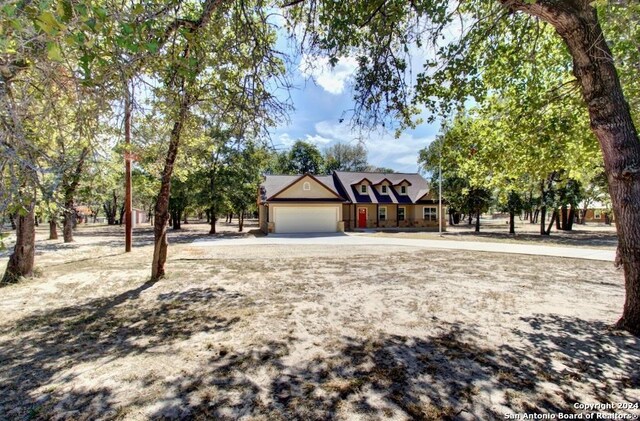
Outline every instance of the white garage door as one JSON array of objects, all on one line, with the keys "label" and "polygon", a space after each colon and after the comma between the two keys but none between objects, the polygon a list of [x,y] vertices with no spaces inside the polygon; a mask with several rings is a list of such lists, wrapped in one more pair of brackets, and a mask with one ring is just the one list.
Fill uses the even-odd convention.
[{"label": "white garage door", "polygon": [[274,207],[274,213],[275,233],[331,232],[336,232],[339,212],[339,206],[334,207]]}]

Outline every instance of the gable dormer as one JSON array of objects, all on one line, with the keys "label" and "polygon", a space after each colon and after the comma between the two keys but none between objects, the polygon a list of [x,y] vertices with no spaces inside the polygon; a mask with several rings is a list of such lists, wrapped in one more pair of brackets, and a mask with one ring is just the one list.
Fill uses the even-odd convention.
[{"label": "gable dormer", "polygon": [[375,187],[379,195],[387,196],[391,194],[391,189],[393,185],[391,181],[386,178],[384,178],[384,179],[377,183],[376,183]]},{"label": "gable dormer", "polygon": [[408,180],[404,179],[399,182],[393,185],[397,193],[402,196],[407,196],[408,194],[409,188],[411,184]]},{"label": "gable dormer", "polygon": [[351,184],[359,195],[369,195],[370,191],[370,190],[373,186],[372,182],[366,178],[364,178],[358,182]]}]

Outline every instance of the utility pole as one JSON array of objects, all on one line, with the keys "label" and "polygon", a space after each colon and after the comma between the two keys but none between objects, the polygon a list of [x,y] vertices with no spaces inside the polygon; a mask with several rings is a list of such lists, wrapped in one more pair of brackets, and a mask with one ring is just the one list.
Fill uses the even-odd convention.
[{"label": "utility pole", "polygon": [[442,236],[442,226],[443,222],[442,209],[442,155],[444,143],[444,137],[442,137],[442,141],[440,149],[439,164],[439,200],[438,217],[439,231],[439,235]]},{"label": "utility pole", "polygon": [[131,93],[129,89],[129,84],[127,81],[125,92],[125,111],[124,118],[125,152],[124,156],[125,158],[125,252],[131,252],[132,246],[132,197],[131,174],[131,166],[132,154],[130,149],[131,143],[131,122],[132,106]]}]

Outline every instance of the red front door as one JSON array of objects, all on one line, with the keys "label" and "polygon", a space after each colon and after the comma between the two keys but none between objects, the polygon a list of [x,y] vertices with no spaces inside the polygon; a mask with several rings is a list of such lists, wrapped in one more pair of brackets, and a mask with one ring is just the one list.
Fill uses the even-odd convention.
[{"label": "red front door", "polygon": [[367,226],[367,222],[366,224],[367,218],[367,213],[366,208],[359,208],[358,211],[358,227],[361,228],[366,228]]}]

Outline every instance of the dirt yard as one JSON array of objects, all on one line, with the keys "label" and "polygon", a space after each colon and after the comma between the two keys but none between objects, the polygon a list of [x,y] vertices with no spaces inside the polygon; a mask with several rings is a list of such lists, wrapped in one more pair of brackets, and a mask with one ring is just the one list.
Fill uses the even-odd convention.
[{"label": "dirt yard", "polygon": [[[150,283],[151,229],[136,230],[134,252],[125,254],[120,227],[81,227],[76,235],[77,242],[66,246],[59,241],[38,240],[37,266],[41,277],[0,289],[0,419],[93,420],[97,419],[338,420],[480,420],[505,419],[506,414],[537,413],[581,413],[576,404],[638,404],[640,397],[640,339],[608,329],[620,314],[623,301],[623,275],[608,262],[378,246],[249,246],[201,247],[191,242],[206,235],[205,224],[188,224],[182,232],[171,232],[167,279]],[[600,413],[637,414],[639,410],[616,408]]]},{"label": "dirt yard", "polygon": [[442,239],[449,240],[499,242],[535,244],[543,245],[608,249],[616,250],[617,244],[616,226],[590,222],[586,225],[574,224],[572,231],[561,231],[553,227],[550,236],[540,236],[539,231],[539,225],[516,219],[515,229],[516,235],[509,235],[508,219],[481,219],[481,229],[479,233],[475,233],[475,225],[470,225],[464,221],[457,225],[447,226],[441,238],[437,232],[377,232],[372,235],[402,238]]}]

